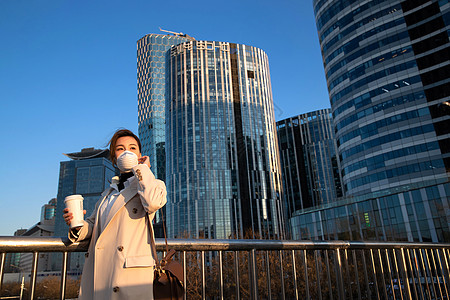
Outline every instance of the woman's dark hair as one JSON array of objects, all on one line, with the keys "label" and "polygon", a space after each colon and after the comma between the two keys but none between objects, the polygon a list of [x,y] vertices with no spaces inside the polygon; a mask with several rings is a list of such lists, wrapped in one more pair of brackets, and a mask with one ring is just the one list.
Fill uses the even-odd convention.
[{"label": "woman's dark hair", "polygon": [[137,141],[139,149],[139,152],[141,152],[141,143],[138,137],[131,131],[127,129],[121,129],[116,131],[109,142],[110,158],[111,162],[116,166],[115,148],[116,146],[117,140],[122,137],[128,136],[133,138]]}]

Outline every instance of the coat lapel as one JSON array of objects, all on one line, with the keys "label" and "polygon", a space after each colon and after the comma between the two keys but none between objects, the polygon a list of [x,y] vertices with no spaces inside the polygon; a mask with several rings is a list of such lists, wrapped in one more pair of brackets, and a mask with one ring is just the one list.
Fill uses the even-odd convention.
[{"label": "coat lapel", "polygon": [[111,209],[106,221],[105,230],[108,225],[112,219],[123,206],[137,194],[137,181],[133,180],[128,187],[123,190],[119,195],[115,201]]}]

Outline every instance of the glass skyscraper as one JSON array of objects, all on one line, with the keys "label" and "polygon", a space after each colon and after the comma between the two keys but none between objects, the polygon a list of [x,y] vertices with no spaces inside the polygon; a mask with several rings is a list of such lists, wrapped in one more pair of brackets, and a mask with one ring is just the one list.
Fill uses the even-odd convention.
[{"label": "glass skyscraper", "polygon": [[336,141],[334,134],[330,109],[322,109],[282,120],[277,122],[277,130],[282,170],[283,194],[287,216],[291,217],[295,211],[333,202],[338,197],[343,197],[342,189]]},{"label": "glass skyscraper", "polygon": [[164,181],[165,179],[165,56],[170,47],[186,41],[193,40],[193,38],[186,35],[182,36],[176,35],[152,34],[148,34],[137,41],[137,77],[138,99],[138,129],[139,135],[142,145],[141,151],[143,155],[148,155],[150,159],[152,170],[156,177]]},{"label": "glass skyscraper", "polygon": [[360,1],[314,0],[313,4],[326,74],[343,176],[345,197],[334,203],[298,212],[291,225],[297,238],[316,239],[365,239],[449,242],[450,158],[449,98],[450,94],[450,4],[448,0],[389,1],[385,0]]},{"label": "glass skyscraper", "polygon": [[390,189],[394,191],[403,186],[414,188],[448,181],[450,168],[450,128],[448,102],[450,94],[450,58],[449,54],[450,8],[449,1],[423,1],[375,0],[369,1],[343,0],[314,0],[313,3],[332,109],[342,168],[344,188],[347,195],[358,195]]},{"label": "glass skyscraper", "polygon": [[266,54],[260,49],[250,46],[225,42],[205,41],[190,41],[175,46],[167,53],[166,68],[166,126],[167,172],[166,183],[168,188],[167,223],[170,237],[239,238],[284,238],[281,194],[280,169],[268,59]]}]

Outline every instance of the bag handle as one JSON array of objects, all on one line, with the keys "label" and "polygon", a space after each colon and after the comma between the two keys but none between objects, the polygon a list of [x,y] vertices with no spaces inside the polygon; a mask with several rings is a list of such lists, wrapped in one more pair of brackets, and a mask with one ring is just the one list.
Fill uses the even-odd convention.
[{"label": "bag handle", "polygon": [[[152,227],[151,221],[147,212],[146,216],[149,226],[149,228],[151,232],[151,244],[155,259],[156,263],[157,266],[160,267],[160,262],[157,255],[156,244],[154,238],[153,225]],[[163,229],[165,241],[166,249],[166,256],[169,252],[167,238],[166,234],[165,225],[162,209],[162,207],[160,211],[161,215],[163,224]]]},{"label": "bag handle", "polygon": [[167,238],[166,234],[165,223],[163,213],[162,206],[160,210],[162,220],[162,224],[165,241],[166,249],[166,255],[169,252]]}]

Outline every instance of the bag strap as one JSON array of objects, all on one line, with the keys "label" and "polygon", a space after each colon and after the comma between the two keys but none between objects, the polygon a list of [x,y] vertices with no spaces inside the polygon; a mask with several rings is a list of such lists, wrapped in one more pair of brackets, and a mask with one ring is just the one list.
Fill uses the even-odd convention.
[{"label": "bag strap", "polygon": [[145,216],[147,220],[149,228],[150,234],[151,246],[152,254],[155,260],[157,268],[158,267],[160,267],[160,263],[157,254],[156,246],[154,238],[153,227],[152,227],[150,218],[148,212]]},{"label": "bag strap", "polygon": [[166,249],[166,255],[169,252],[167,238],[166,233],[165,224],[162,208],[160,210],[162,221],[162,225],[164,234]]},{"label": "bag strap", "polygon": [[[149,225],[149,228],[151,232],[151,244],[157,266],[160,266],[160,264],[159,260],[157,256],[156,244],[154,238],[153,226],[152,225],[149,216],[148,212],[146,215],[147,221]],[[166,256],[169,252],[167,238],[166,234],[165,225],[162,209],[161,207],[160,211],[162,220],[164,236],[165,240],[166,250]]]}]

